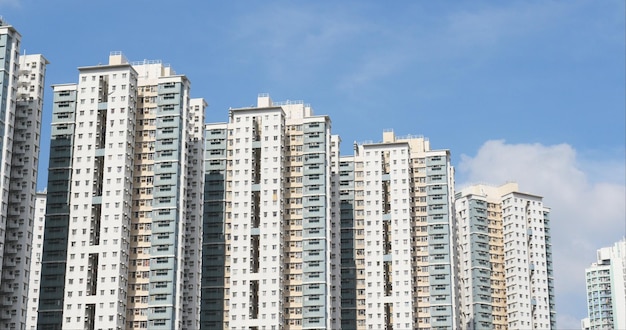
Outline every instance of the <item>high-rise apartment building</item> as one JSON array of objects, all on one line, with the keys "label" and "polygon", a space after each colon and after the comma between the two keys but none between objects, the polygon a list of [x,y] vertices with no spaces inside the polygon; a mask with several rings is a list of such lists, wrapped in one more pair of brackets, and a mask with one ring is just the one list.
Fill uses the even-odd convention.
[{"label": "high-rise apartment building", "polygon": [[205,329],[223,328],[236,329],[317,329],[338,328],[340,320],[340,269],[339,204],[334,201],[333,165],[337,160],[339,139],[331,135],[330,119],[326,116],[314,116],[311,107],[301,102],[272,102],[268,95],[260,94],[256,107],[229,109],[229,123],[206,125],[206,134],[204,238],[203,242],[202,325]]},{"label": "high-rise apartment building", "polygon": [[583,322],[583,326],[587,326],[587,329],[626,329],[626,240],[622,240],[611,247],[602,248],[597,251],[597,262],[593,263],[585,272],[586,277],[588,316]]},{"label": "high-rise apartment building", "polygon": [[35,214],[35,200],[42,114],[45,72],[48,61],[41,55],[19,55],[21,36],[12,26],[0,21],[0,60],[2,64],[0,78],[0,198],[1,202],[0,221],[0,329],[25,329],[28,298],[28,289],[33,221]]},{"label": "high-rise apartment building", "polygon": [[480,185],[470,186],[459,191],[455,197],[455,209],[457,221],[459,249],[459,274],[462,326],[467,329],[556,328],[549,209],[543,205],[542,197],[519,192],[517,183],[508,183],[498,187]]},{"label": "high-rise apartment building", "polygon": [[46,198],[46,191],[41,192],[37,192],[35,204],[35,214],[33,228],[31,258],[29,283],[28,306],[26,317],[26,330],[36,330],[37,328],[38,307],[39,297],[39,289],[41,276],[41,263],[45,222]]},{"label": "high-rise apartment building", "polygon": [[342,329],[417,329],[422,328],[445,329],[458,328],[458,303],[456,299],[455,225],[453,214],[453,169],[450,163],[450,153],[446,150],[431,150],[429,141],[421,137],[396,137],[392,131],[384,132],[382,142],[355,145],[355,156],[341,157],[339,168],[339,183],[341,210],[342,281]]},{"label": "high-rise apartment building", "polygon": [[42,260],[38,326],[42,329],[118,329],[129,328],[170,329],[197,328],[199,324],[200,247],[202,185],[204,100],[190,98],[190,83],[184,75],[176,75],[171,68],[158,61],[128,62],[120,52],[112,52],[108,64],[79,68],[79,83],[54,86],[51,150],[49,166],[46,219]]}]

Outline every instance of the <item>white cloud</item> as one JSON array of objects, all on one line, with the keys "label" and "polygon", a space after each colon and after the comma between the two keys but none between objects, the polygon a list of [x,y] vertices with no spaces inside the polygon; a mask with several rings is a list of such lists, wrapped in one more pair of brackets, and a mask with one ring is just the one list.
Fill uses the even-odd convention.
[{"label": "white cloud", "polygon": [[625,168],[623,158],[619,160],[622,166],[615,166],[616,160],[606,160],[607,165],[597,159],[590,161],[581,158],[573,147],[566,144],[546,146],[539,144],[509,144],[501,141],[487,141],[473,158],[463,154],[457,169],[460,175],[467,178],[459,187],[473,183],[486,183],[498,185],[508,181],[517,181],[521,191],[544,196],[544,203],[551,208],[551,223],[556,294],[558,328],[580,328],[579,320],[586,316],[586,305],[584,271],[595,259],[596,249],[610,245],[624,237],[626,228],[626,188],[624,184]]}]

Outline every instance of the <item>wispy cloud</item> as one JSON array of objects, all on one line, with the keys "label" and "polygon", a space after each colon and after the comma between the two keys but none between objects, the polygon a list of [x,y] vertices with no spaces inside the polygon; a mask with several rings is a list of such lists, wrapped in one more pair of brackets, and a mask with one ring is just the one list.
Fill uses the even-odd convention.
[{"label": "wispy cloud", "polygon": [[[499,184],[508,181],[517,181],[522,191],[544,196],[545,204],[551,208],[551,219],[557,307],[557,314],[560,321],[559,328],[578,328],[580,319],[585,316],[586,297],[585,290],[584,269],[595,261],[595,253],[598,248],[611,245],[623,237],[626,229],[626,189],[624,185],[625,165],[622,157],[620,166],[605,166],[601,160],[590,162],[580,158],[574,148],[566,144],[546,146],[541,144],[508,144],[503,141],[487,141],[474,157],[463,155],[457,171],[467,176],[467,182],[460,185],[476,182]],[[603,172],[611,169],[612,173],[604,173],[601,179],[591,176],[601,171],[594,170],[592,166],[598,166]],[[610,165],[621,160],[606,160]],[[585,170],[581,169],[581,163],[585,163]]]},{"label": "wispy cloud", "polygon": [[511,2],[507,5],[501,6],[491,6],[479,8],[467,8],[452,12],[447,15],[442,33],[447,38],[446,42],[462,47],[472,47],[477,46],[492,49],[500,43],[506,43],[514,38],[533,36],[537,33],[558,23],[558,19],[564,18],[572,10],[567,5],[554,2]]},{"label": "wispy cloud", "polygon": [[341,14],[334,10],[336,6],[319,8],[314,5],[301,5],[296,6],[284,3],[283,4],[265,5],[252,12],[240,16],[234,24],[234,28],[231,32],[234,42],[244,44],[250,48],[255,48],[254,53],[262,56],[261,63],[268,65],[271,70],[308,69],[314,71],[326,62],[338,60],[334,57],[338,51],[346,46],[348,40],[363,32],[364,27],[360,23],[358,19],[349,15],[340,19]]},{"label": "wispy cloud", "polygon": [[[268,4],[247,9],[243,15],[238,15],[230,26],[231,46],[239,49],[233,55],[262,67],[267,75],[277,80],[311,76],[328,88],[355,98],[362,98],[378,85],[385,84],[387,80],[406,81],[428,88],[428,76],[438,75],[432,71],[437,69],[442,76],[466,72],[484,65],[494,58],[512,56],[540,56],[544,50],[529,48],[538,39],[558,39],[553,33],[567,31],[568,24],[577,24],[579,16],[584,13],[586,1],[556,2],[536,2],[514,1],[496,5],[492,3],[466,4],[444,7],[423,3],[404,3],[395,5],[353,2],[292,4],[288,2]],[[566,56],[574,51],[570,50],[558,56]],[[426,73],[408,75],[407,72]],[[381,6],[388,15],[378,15],[384,10]],[[609,29],[605,26],[597,29]]]},{"label": "wispy cloud", "polygon": [[[492,58],[509,54],[513,45],[539,37],[560,24],[575,10],[575,4],[511,2],[504,5],[494,6],[454,6],[448,12],[441,12],[426,5],[405,6],[397,13],[397,19],[385,21],[376,20],[361,22],[362,32],[368,34],[370,46],[358,52],[358,56],[350,59],[349,69],[338,76],[337,88],[343,91],[357,90],[371,84],[380,83],[380,79],[398,76],[410,81],[424,79],[418,76],[408,77],[402,75],[406,72],[425,72],[437,67],[440,75],[445,75],[474,68],[483,65]],[[343,22],[356,18],[346,15],[341,18]],[[529,53],[537,50],[528,48]]]},{"label": "wispy cloud", "polygon": [[[22,0],[0,0],[0,8],[5,7],[19,7],[21,3]],[[1,14],[0,16],[1,18]]]}]

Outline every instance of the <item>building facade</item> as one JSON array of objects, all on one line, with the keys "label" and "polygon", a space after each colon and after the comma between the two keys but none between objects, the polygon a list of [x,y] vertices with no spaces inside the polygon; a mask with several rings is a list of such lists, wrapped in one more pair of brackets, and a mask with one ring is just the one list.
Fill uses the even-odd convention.
[{"label": "building facade", "polygon": [[626,246],[626,240],[622,240],[611,247],[602,248],[597,251],[597,261],[585,270],[588,313],[588,318],[584,320],[583,324],[588,329],[619,329],[626,328]]},{"label": "building facade", "polygon": [[341,215],[342,261],[342,314],[342,327],[348,329],[417,329],[422,328],[443,329],[456,328],[458,324],[458,306],[455,281],[456,271],[456,255],[455,226],[453,214],[453,169],[450,163],[450,153],[446,150],[431,150],[429,141],[420,137],[396,137],[392,131],[383,133],[383,142],[355,145],[355,155],[341,158],[339,167]]},{"label": "building facade", "polygon": [[230,109],[229,123],[206,125],[205,200],[203,258],[202,324],[204,328],[257,329],[323,329],[340,327],[340,237],[334,231],[339,228],[339,205],[333,201],[333,163],[338,155],[338,139],[330,134],[330,119],[326,116],[314,116],[311,107],[301,102],[287,102],[275,103],[265,94],[260,94],[256,107]]},{"label": "building facade", "polygon": [[84,329],[121,329],[125,328],[178,329],[199,326],[200,243],[201,209],[192,202],[202,200],[202,151],[204,111],[205,101],[191,99],[189,81],[158,61],[130,63],[118,52],[112,52],[108,64],[79,68],[79,83],[54,86],[52,132],[45,231],[43,250],[38,326],[43,329],[79,328]]},{"label": "building facade", "polygon": [[47,61],[42,55],[19,55],[21,36],[12,26],[0,21],[0,59],[3,64],[0,76],[0,129],[0,177],[0,198],[2,203],[0,214],[0,328],[11,329],[25,329],[28,298],[28,285],[30,272],[31,244],[35,214],[35,206],[42,109],[43,105],[44,83]]},{"label": "building facade", "polygon": [[46,200],[46,191],[36,193],[35,210],[35,214],[33,227],[32,246],[29,283],[28,308],[26,316],[26,330],[36,330],[37,328],[38,307],[39,297],[39,290],[41,275],[41,263],[45,222]]},{"label": "building facade", "polygon": [[228,124],[206,124],[205,129],[204,187],[203,217],[201,299],[201,310],[200,321],[201,329],[219,329],[225,327],[225,316],[228,309],[228,301],[224,299],[229,294],[226,279],[227,270],[226,265],[228,252],[226,224],[226,189],[228,128]]},{"label": "building facade", "polygon": [[466,329],[556,328],[554,300],[554,280],[553,276],[549,209],[543,205],[542,197],[519,192],[517,184],[508,183],[499,187],[480,185],[471,186],[463,189],[456,194],[455,201],[459,246],[459,280],[461,288],[461,322]]}]

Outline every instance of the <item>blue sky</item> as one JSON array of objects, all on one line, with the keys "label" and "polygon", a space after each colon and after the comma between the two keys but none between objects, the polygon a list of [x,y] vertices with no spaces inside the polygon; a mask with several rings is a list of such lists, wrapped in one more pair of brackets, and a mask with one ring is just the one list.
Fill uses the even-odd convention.
[{"label": "blue sky", "polygon": [[[123,51],[129,60],[160,59],[191,79],[193,97],[204,97],[209,104],[207,122],[227,121],[227,108],[255,105],[257,93],[268,92],[274,100],[302,100],[311,104],[317,114],[330,114],[334,132],[343,138],[342,154],[351,154],[353,141],[380,140],[384,129],[393,129],[399,135],[414,134],[428,136],[434,149],[451,149],[459,186],[473,181],[500,184],[508,180],[518,181],[522,190],[545,196],[546,204],[552,206],[555,264],[559,328],[574,327],[585,314],[584,267],[594,261],[596,249],[619,240],[626,230],[625,183],[626,106],[625,4],[624,0],[588,1],[353,1],[235,1],[231,2],[111,1],[70,1],[0,0],[0,15],[22,33],[22,51],[44,54],[50,60],[46,85],[77,81],[77,67],[107,62],[109,51]],[[45,143],[49,135],[51,89],[47,90],[42,136]],[[39,188],[44,188],[49,144],[42,144]]]}]

